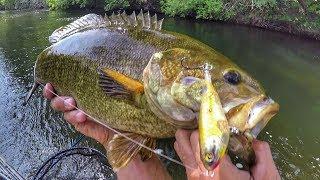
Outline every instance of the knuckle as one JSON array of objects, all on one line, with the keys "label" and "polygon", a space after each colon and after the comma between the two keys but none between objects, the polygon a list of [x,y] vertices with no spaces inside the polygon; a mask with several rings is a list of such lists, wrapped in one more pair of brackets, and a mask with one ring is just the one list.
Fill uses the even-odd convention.
[{"label": "knuckle", "polygon": [[198,131],[194,131],[191,133],[190,140],[197,140],[199,135],[198,136]]},{"label": "knuckle", "polygon": [[178,138],[180,133],[180,130],[177,130],[175,133],[175,138]]},{"label": "knuckle", "polygon": [[59,106],[58,108],[59,103],[56,101],[59,101],[55,98],[54,97],[51,101],[50,106],[51,104],[51,106],[54,110],[58,110]]},{"label": "knuckle", "polygon": [[63,118],[68,121],[70,121],[70,113],[63,113]]},{"label": "knuckle", "polygon": [[268,143],[263,141],[264,142],[261,142],[260,146],[264,149],[270,149],[270,147]]}]

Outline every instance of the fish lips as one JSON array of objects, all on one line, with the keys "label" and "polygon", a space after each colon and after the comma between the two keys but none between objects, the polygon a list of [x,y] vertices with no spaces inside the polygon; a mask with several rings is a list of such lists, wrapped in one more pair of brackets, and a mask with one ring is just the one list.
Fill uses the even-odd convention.
[{"label": "fish lips", "polygon": [[251,110],[247,121],[248,123],[251,134],[256,138],[263,128],[264,128],[271,118],[275,116],[278,112],[280,107],[278,103],[277,103],[269,97],[262,97],[255,103]]},{"label": "fish lips", "polygon": [[254,97],[250,99],[245,102],[237,104],[237,106],[230,108],[226,114],[229,122],[230,127],[235,127],[241,132],[250,132],[255,139],[261,131],[266,125],[273,116],[276,115],[279,110],[279,104],[274,101],[269,97],[268,97],[263,94]]}]

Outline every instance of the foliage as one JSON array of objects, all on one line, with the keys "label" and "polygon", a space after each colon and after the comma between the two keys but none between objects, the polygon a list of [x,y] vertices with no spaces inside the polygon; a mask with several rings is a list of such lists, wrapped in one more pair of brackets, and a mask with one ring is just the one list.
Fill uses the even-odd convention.
[{"label": "foliage", "polygon": [[167,14],[173,16],[177,15],[183,17],[187,15],[192,15],[190,14],[195,13],[197,18],[202,18],[206,19],[211,18],[224,20],[222,19],[229,19],[237,14],[248,10],[252,10],[257,9],[261,10],[264,8],[273,8],[276,4],[276,0],[250,0],[252,1],[246,0],[187,0],[183,1],[179,0],[162,0],[161,3],[163,11]]},{"label": "foliage", "polygon": [[0,6],[2,6],[6,8],[10,8],[14,7],[15,1],[16,0],[0,0]]},{"label": "foliage", "polygon": [[[93,4],[97,2],[94,0],[46,0],[48,5],[50,8],[51,9],[67,9],[71,7],[72,6],[77,6],[81,8],[83,8]],[[120,8],[124,8],[129,6],[129,1],[127,0],[104,0],[104,6],[105,10],[109,11],[110,10]]]},{"label": "foliage", "polygon": [[255,7],[259,8],[270,7],[274,7],[276,4],[276,0],[252,0],[252,6]]},{"label": "foliage", "polygon": [[189,15],[195,12],[197,17],[200,18],[213,18],[214,16],[218,16],[221,12],[223,8],[223,4],[222,0],[187,0],[183,1],[179,0],[163,0],[165,1],[161,1],[162,9],[165,13],[172,16],[177,15],[184,17],[184,16]]},{"label": "foliage", "polygon": [[147,4],[147,7],[159,5],[160,1],[161,11],[170,16],[182,16],[180,17],[190,16],[204,19],[227,20],[233,20],[243,22],[254,25],[257,23],[266,21],[271,22],[277,22],[293,24],[298,28],[319,31],[320,29],[320,0],[241,0],[0,0],[0,9],[13,9],[19,6],[22,1],[26,4],[31,4],[37,1],[45,1],[50,8],[51,9],[67,9],[73,7],[98,7],[103,8],[108,11],[115,9],[119,9],[131,7],[135,8],[140,7],[144,7],[143,4]]},{"label": "foliage", "polygon": [[127,0],[105,0],[105,5],[104,9],[107,11],[109,11],[113,9],[124,8],[129,7],[129,1]]},{"label": "foliage", "polygon": [[84,7],[92,2],[90,1],[92,0],[47,0],[47,3],[51,10],[52,9],[68,9],[70,6],[77,5],[80,7]]},{"label": "foliage", "polygon": [[311,12],[316,13],[314,14],[320,15],[320,1],[318,1],[314,0],[316,1],[311,1],[308,6],[310,11]]}]

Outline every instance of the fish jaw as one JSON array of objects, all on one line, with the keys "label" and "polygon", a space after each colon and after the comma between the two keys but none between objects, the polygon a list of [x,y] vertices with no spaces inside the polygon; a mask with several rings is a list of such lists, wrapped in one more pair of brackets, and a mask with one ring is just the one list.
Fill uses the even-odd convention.
[{"label": "fish jaw", "polygon": [[229,126],[237,129],[241,132],[249,132],[254,136],[252,137],[256,138],[260,132],[266,125],[269,121],[279,110],[279,104],[275,102],[269,97],[268,97],[263,94],[252,98],[245,103],[237,106],[229,110],[227,114],[226,114],[228,118]]},{"label": "fish jaw", "polygon": [[228,151],[231,155],[236,156],[244,162],[245,166],[251,166],[255,161],[255,154],[252,148],[252,142],[254,138],[256,138],[261,131],[266,125],[273,116],[276,115],[279,110],[279,104],[275,102],[270,98],[264,95],[260,95],[253,98],[244,104],[239,105],[229,110],[227,114],[229,125],[231,129],[236,128],[237,132],[232,131],[231,134],[228,146]]},{"label": "fish jaw", "polygon": [[275,116],[278,112],[280,107],[278,103],[274,102],[270,97],[266,97],[261,99],[255,103],[255,106],[253,107],[247,122],[248,122],[248,129],[250,129],[250,133],[252,134],[255,139],[261,131],[267,124],[271,118]]}]

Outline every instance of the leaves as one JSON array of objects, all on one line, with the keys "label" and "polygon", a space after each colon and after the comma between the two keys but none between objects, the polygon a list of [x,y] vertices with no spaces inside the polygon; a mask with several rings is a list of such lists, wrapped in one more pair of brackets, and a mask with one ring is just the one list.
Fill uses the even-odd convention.
[{"label": "leaves", "polygon": [[127,0],[105,0],[105,5],[104,9],[107,11],[109,11],[113,9],[124,8],[129,7],[129,1]]}]

